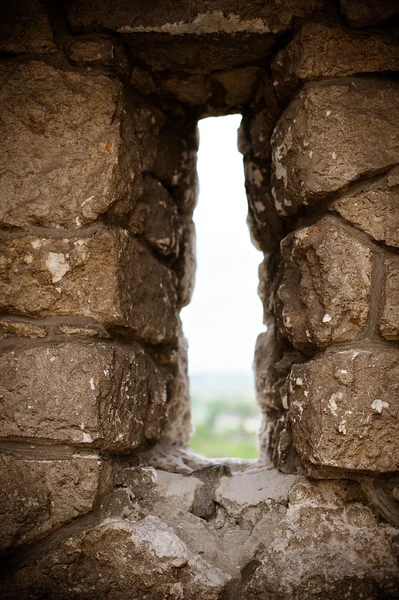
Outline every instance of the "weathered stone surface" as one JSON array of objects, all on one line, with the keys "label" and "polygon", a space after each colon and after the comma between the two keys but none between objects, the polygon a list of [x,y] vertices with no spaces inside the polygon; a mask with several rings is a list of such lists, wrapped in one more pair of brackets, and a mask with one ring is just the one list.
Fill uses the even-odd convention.
[{"label": "weathered stone surface", "polygon": [[47,335],[47,331],[45,327],[39,326],[29,322],[17,321],[2,319],[0,322],[0,328],[4,334],[14,334],[18,336],[32,338],[45,338]]},{"label": "weathered stone surface", "polygon": [[260,6],[253,1],[234,0],[227,5],[223,0],[214,0],[210,2],[198,0],[187,5],[182,5],[171,2],[162,2],[151,10],[143,3],[133,6],[125,0],[115,2],[105,1],[100,6],[93,0],[67,1],[68,15],[73,28],[79,31],[83,29],[107,28],[121,33],[164,32],[173,35],[192,34],[227,33],[232,34],[240,32],[265,34],[270,32],[277,33],[287,28],[294,16],[299,17],[315,12],[322,4],[316,0],[285,0],[278,5],[269,3]]},{"label": "weathered stone surface", "polygon": [[110,450],[126,451],[138,447],[146,437],[152,441],[160,436],[166,410],[166,397],[165,380],[155,365],[139,346],[122,347],[107,343],[95,342],[68,342],[63,344],[21,347],[13,350],[3,350],[0,354],[0,362],[3,374],[0,387],[2,411],[0,427],[0,437],[13,439],[42,438],[64,443],[92,445]]},{"label": "weathered stone surface", "polygon": [[278,292],[277,312],[280,329],[296,348],[306,352],[317,346],[323,348],[332,343],[354,340],[359,337],[367,323],[369,311],[369,298],[371,287],[371,251],[361,242],[352,236],[330,217],[325,217],[316,224],[298,230],[286,238],[282,243],[282,251],[284,259],[283,280]]},{"label": "weathered stone surface", "polygon": [[212,93],[212,87],[209,79],[202,75],[189,75],[185,74],[180,77],[176,75],[172,75],[162,81],[162,88],[175,96],[180,102],[194,106],[204,104],[210,97]]},{"label": "weathered stone surface", "polygon": [[272,68],[277,93],[289,94],[302,82],[322,78],[346,77],[358,73],[389,72],[399,70],[399,48],[395,40],[388,37],[359,35],[339,27],[318,23],[306,23],[290,44],[276,56],[273,62]]},{"label": "weathered stone surface", "polygon": [[377,3],[372,0],[340,0],[340,4],[341,10],[344,16],[352,26],[361,28],[384,23],[399,12],[399,4],[398,0],[386,0]]},{"label": "weathered stone surface", "polygon": [[273,532],[271,542],[260,559],[260,564],[249,577],[240,596],[241,600],[316,600],[335,600],[340,597],[350,600],[357,600],[362,597],[368,600],[378,600],[383,597],[394,598],[399,588],[395,542],[398,531],[378,521],[371,510],[355,499],[351,501],[348,486],[344,484],[324,482],[317,483],[298,483],[291,492],[287,512]]},{"label": "weathered stone surface", "polygon": [[393,169],[385,178],[356,193],[346,196],[332,205],[331,209],[338,213],[351,224],[369,234],[374,240],[383,242],[390,246],[399,247],[399,207],[398,203],[399,191],[399,169]]},{"label": "weathered stone surface", "polygon": [[297,95],[277,124],[272,138],[273,156],[273,190],[277,208],[281,214],[293,213],[306,207],[362,178],[377,174],[399,162],[399,85],[391,81],[378,79],[358,79],[335,84],[329,84],[306,88]]},{"label": "weathered stone surface", "polygon": [[127,230],[101,230],[98,235],[86,238],[56,239],[47,239],[30,236],[3,239],[0,244],[2,252],[0,275],[0,310],[10,313],[31,316],[64,315],[69,314],[91,317],[106,325],[129,327],[136,334],[149,342],[156,343],[173,339],[177,333],[175,276],[172,271],[161,264],[136,240],[128,235]]},{"label": "weathered stone surface", "polygon": [[254,366],[256,398],[262,412],[270,413],[275,416],[283,409],[287,409],[287,397],[286,380],[291,368],[292,364],[302,362],[305,358],[298,352],[288,352],[276,341],[275,325],[270,323],[266,332],[261,333],[257,339],[255,350]]},{"label": "weathered stone surface", "polygon": [[96,457],[83,458],[79,457],[55,460],[29,458],[25,459],[3,454],[0,458],[0,540],[0,551],[2,552],[39,537],[69,521],[92,510],[99,489],[101,473],[107,475],[109,467]]},{"label": "weathered stone surface", "polygon": [[302,365],[295,365],[291,370],[289,401],[289,414],[295,448],[303,459],[317,465],[353,470],[364,470],[377,473],[396,471],[399,467],[398,380],[399,368],[399,355],[396,350],[386,349],[365,350],[358,348],[328,354]]},{"label": "weathered stone surface", "polygon": [[289,493],[294,484],[304,479],[300,476],[288,475],[284,475],[273,469],[267,468],[263,468],[252,472],[234,474],[232,477],[222,477],[219,485],[215,491],[214,497],[215,501],[225,509],[229,515],[235,518],[239,518],[241,514],[250,508],[263,504],[269,505],[273,503],[287,504]]},{"label": "weathered stone surface", "polygon": [[152,247],[163,255],[168,256],[177,256],[179,249],[179,242],[180,226],[177,208],[175,203],[166,189],[160,182],[147,175],[144,180],[144,194],[137,203],[129,216],[128,223],[128,227],[133,233],[143,235],[146,240]]},{"label": "weathered stone surface", "polygon": [[15,53],[33,52],[38,53],[48,53],[53,54],[57,50],[54,40],[52,31],[47,14],[39,0],[11,0],[0,5],[0,51],[4,52]]},{"label": "weathered stone surface", "polygon": [[169,388],[167,411],[167,420],[162,435],[162,439],[175,444],[183,445],[187,445],[191,437],[193,428],[191,417],[191,401],[189,385],[188,368],[188,343],[181,329],[179,334],[175,370]]},{"label": "weathered stone surface", "polygon": [[115,80],[100,75],[94,76],[62,71],[40,62],[33,61],[25,64],[11,65],[3,75],[0,98],[0,108],[3,127],[0,166],[3,173],[0,186],[0,223],[7,225],[25,227],[31,225],[78,228],[93,221],[112,207],[130,208],[141,189],[139,182],[137,188],[138,161],[136,144],[132,130],[123,114],[122,86]]},{"label": "weathered stone surface", "polygon": [[[90,600],[94,597],[104,599],[133,597],[137,600],[183,600],[220,600],[223,587],[228,578],[226,574],[190,551],[186,545],[165,522],[153,515],[134,523],[126,519],[112,519],[104,521],[94,528],[75,537],[70,537],[56,549],[42,557],[35,565],[19,571],[8,589],[25,594],[26,598],[32,599],[48,596],[55,600],[74,599]],[[10,598],[5,590],[2,595],[6,600]]]},{"label": "weathered stone surface", "polygon": [[385,278],[383,286],[382,304],[382,308],[379,325],[380,332],[385,339],[391,340],[395,340],[399,339],[399,263],[397,259],[387,257],[385,260]]},{"label": "weathered stone surface", "polygon": [[225,90],[225,103],[230,106],[234,106],[242,104],[246,104],[249,102],[257,82],[260,79],[262,72],[258,67],[248,66],[227,71],[215,72],[211,74],[211,77],[220,83]]},{"label": "weathered stone surface", "polygon": [[66,51],[68,57],[70,61],[81,66],[92,67],[104,67],[113,70],[120,75],[126,74],[129,69],[129,64],[121,44],[114,41],[116,40],[106,37],[91,37],[81,37],[73,39],[67,46]]},{"label": "weathered stone surface", "polygon": [[178,304],[179,308],[186,306],[190,303],[195,284],[196,262],[196,238],[195,225],[191,220],[183,224],[183,231],[180,249],[180,254],[175,266],[175,270],[178,277]]}]

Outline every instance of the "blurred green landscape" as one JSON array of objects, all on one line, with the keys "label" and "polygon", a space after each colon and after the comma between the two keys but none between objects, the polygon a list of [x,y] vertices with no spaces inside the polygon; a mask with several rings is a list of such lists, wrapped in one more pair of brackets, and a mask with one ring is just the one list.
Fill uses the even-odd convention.
[{"label": "blurred green landscape", "polygon": [[232,457],[251,459],[258,457],[257,433],[260,425],[260,414],[256,404],[253,378],[253,374],[221,373],[204,373],[190,376],[190,384],[195,432],[191,440],[191,446],[194,451],[211,458]]}]

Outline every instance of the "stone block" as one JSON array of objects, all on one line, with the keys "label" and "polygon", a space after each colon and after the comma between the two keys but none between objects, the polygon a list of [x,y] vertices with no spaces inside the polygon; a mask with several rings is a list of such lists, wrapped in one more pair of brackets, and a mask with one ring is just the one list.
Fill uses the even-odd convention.
[{"label": "stone block", "polygon": [[399,12],[399,5],[397,0],[386,0],[377,3],[373,0],[339,0],[340,7],[344,17],[352,27],[361,28],[382,24],[390,20],[393,16]]},{"label": "stone block", "polygon": [[[71,458],[49,459],[43,454],[42,458],[24,458],[5,455],[0,456],[0,552],[15,548],[20,545],[41,537],[64,524],[91,511],[96,500],[100,484],[103,488],[109,475],[109,467],[95,456],[82,458],[78,457]],[[101,483],[103,476],[105,480]]]},{"label": "stone block", "polygon": [[348,77],[357,73],[373,73],[395,71],[399,69],[399,50],[396,42],[393,38],[374,35],[361,36],[341,27],[319,23],[306,23],[284,50],[280,51],[273,62],[272,69],[277,93],[287,95],[291,94],[299,84],[307,81],[328,78]]},{"label": "stone block", "polygon": [[294,445],[301,458],[315,465],[357,471],[366,471],[376,474],[395,471],[399,468],[399,423],[397,418],[399,406],[399,353],[393,349],[379,349],[367,350],[359,348],[328,353],[305,364],[293,366],[290,379],[289,398],[289,415]]},{"label": "stone block", "polygon": [[141,191],[137,150],[133,131],[123,111],[123,88],[116,79],[58,70],[42,62],[34,61],[26,63],[9,65],[3,72],[0,100],[0,112],[3,128],[0,167],[3,173],[0,185],[0,221],[2,225],[24,227],[31,226],[78,228],[92,222],[112,207],[131,208],[134,200]]},{"label": "stone block", "polygon": [[56,345],[29,346],[3,350],[0,354],[0,363],[3,375],[0,387],[2,414],[0,426],[0,437],[14,439],[40,438],[59,443],[78,445],[92,445],[108,450],[125,452],[137,447],[147,438],[152,441],[160,436],[166,410],[166,396],[165,379],[152,361],[138,345],[124,347],[105,342],[83,342],[69,341]]},{"label": "stone block", "polygon": [[273,159],[273,192],[277,208],[281,214],[290,214],[302,210],[339,191],[343,191],[353,182],[378,174],[399,162],[399,85],[391,80],[371,79],[344,80],[340,83],[328,83],[306,88],[297,95],[283,114],[276,126],[272,137]]},{"label": "stone block", "polygon": [[144,194],[137,203],[129,216],[128,223],[129,230],[136,234],[143,235],[146,240],[156,251],[165,256],[177,256],[179,249],[180,225],[177,208],[175,203],[166,189],[161,183],[150,176],[146,176],[144,180]]},{"label": "stone block", "polygon": [[44,338],[47,336],[47,332],[46,328],[35,324],[31,322],[29,322],[7,319],[0,319],[0,326],[2,334],[6,337],[10,335],[15,335],[19,336],[33,339],[38,338]]},{"label": "stone block", "polygon": [[398,204],[399,188],[399,169],[395,168],[387,176],[370,185],[366,189],[347,195],[333,204],[330,208],[339,214],[352,225],[365,232],[378,242],[383,242],[390,246],[399,247],[399,208]]},{"label": "stone block", "polygon": [[190,220],[182,224],[183,229],[179,257],[174,267],[178,277],[178,304],[179,308],[186,306],[190,303],[195,284],[196,266],[196,233],[194,223]]},{"label": "stone block", "polygon": [[281,331],[298,350],[309,352],[315,347],[324,348],[331,344],[357,339],[362,333],[367,323],[369,311],[369,298],[371,287],[372,258],[370,249],[357,239],[351,235],[330,217],[325,217],[315,224],[296,231],[288,236],[282,243],[282,250],[284,261],[282,283],[278,290],[278,296],[276,312]]},{"label": "stone block", "polygon": [[209,79],[202,75],[189,75],[185,74],[182,78],[176,75],[172,75],[166,78],[162,82],[162,88],[174,96],[175,96],[178,101],[191,106],[196,106],[206,103],[212,94],[212,87]]},{"label": "stone block", "polygon": [[225,91],[225,103],[229,106],[235,106],[243,104],[247,104],[250,100],[255,88],[256,84],[259,80],[262,74],[262,72],[260,68],[253,66],[249,66],[226,71],[212,72],[211,77],[222,85]]},{"label": "stone block", "polygon": [[88,37],[79,37],[72,40],[66,47],[66,53],[70,61],[81,66],[88,67],[103,67],[111,70],[122,76],[128,72],[129,68],[129,64],[121,43],[116,43],[115,40],[104,36]]},{"label": "stone block", "polygon": [[105,325],[129,328],[137,335],[149,342],[158,343],[175,339],[177,323],[175,275],[171,270],[161,264],[135,239],[129,236],[127,230],[99,230],[98,235],[84,238],[58,239],[37,238],[32,236],[7,238],[0,240],[2,255],[0,266],[0,311],[34,317],[54,315],[77,315],[93,318]]},{"label": "stone block", "polygon": [[2,597],[9,600],[8,594],[17,592],[21,596],[33,600],[45,596],[57,600],[78,597],[83,600],[95,598],[105,599],[130,597],[139,600],[183,600],[220,600],[221,590],[229,578],[224,572],[191,551],[170,526],[154,515],[135,522],[125,519],[108,519],[91,529],[68,538],[42,557],[33,565],[21,569],[12,580],[0,587]]},{"label": "stone block", "polygon": [[[240,596],[240,600],[272,600],[335,600],[340,597],[350,600],[379,600],[385,597],[395,597],[399,582],[395,554],[397,530],[379,522],[370,508],[362,504],[349,484],[327,482],[313,483],[309,481],[296,484],[290,494],[287,512],[271,533],[271,539],[254,570],[246,579]],[[351,493],[354,500],[350,501]]]},{"label": "stone block", "polygon": [[388,340],[399,340],[399,262],[397,258],[388,256],[385,260],[385,275],[382,294],[382,308],[380,316],[379,325],[380,332],[383,337]]},{"label": "stone block", "polygon": [[171,37],[192,34],[196,36],[203,34],[222,34],[253,33],[257,34],[278,33],[288,28],[294,17],[301,17],[315,12],[322,6],[319,0],[284,0],[281,5],[269,4],[259,4],[254,0],[247,2],[236,0],[227,6],[220,0],[205,1],[197,0],[188,5],[160,3],[151,10],[144,4],[132,6],[124,0],[116,2],[105,0],[99,5],[93,0],[83,0],[79,2],[67,0],[68,17],[74,31],[105,29],[112,30],[126,35],[138,33],[167,33]]},{"label": "stone block", "polygon": [[52,54],[57,51],[52,31],[48,17],[43,6],[39,0],[10,0],[0,5],[0,51],[10,53],[23,53],[28,52]]}]

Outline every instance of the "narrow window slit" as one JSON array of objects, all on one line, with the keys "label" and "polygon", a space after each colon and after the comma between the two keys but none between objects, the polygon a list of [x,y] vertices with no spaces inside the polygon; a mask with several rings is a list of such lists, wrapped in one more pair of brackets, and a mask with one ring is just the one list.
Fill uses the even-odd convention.
[{"label": "narrow window slit", "polygon": [[241,118],[238,114],[222,117],[210,117],[199,121],[200,143],[198,158],[198,172],[200,187],[199,202],[194,214],[197,236],[197,270],[195,290],[190,305],[183,309],[182,316],[184,331],[189,343],[189,371],[195,432],[191,441],[192,450],[209,457],[223,457],[258,458],[257,432],[260,424],[259,410],[256,405],[252,367],[256,339],[262,328],[262,304],[257,294],[258,278],[258,267],[263,255],[252,245],[246,221],[247,208],[242,157],[237,148],[237,132]]}]

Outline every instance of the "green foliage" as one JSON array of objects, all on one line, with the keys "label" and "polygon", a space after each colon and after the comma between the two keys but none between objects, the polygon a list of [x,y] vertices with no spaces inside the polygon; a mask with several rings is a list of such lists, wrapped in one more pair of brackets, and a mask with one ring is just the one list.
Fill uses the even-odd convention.
[{"label": "green foliage", "polygon": [[256,406],[253,390],[240,390],[236,394],[228,389],[224,392],[219,390],[213,394],[209,390],[205,393],[203,387],[198,390],[198,385],[192,395],[193,411],[193,419],[196,426],[196,430],[190,444],[193,450],[210,458],[235,457],[250,459],[257,458],[258,454],[257,435],[256,430],[259,425],[259,412]]}]

